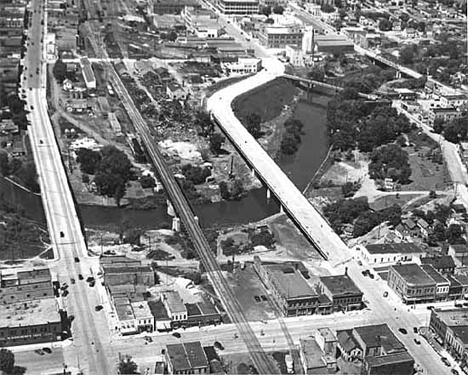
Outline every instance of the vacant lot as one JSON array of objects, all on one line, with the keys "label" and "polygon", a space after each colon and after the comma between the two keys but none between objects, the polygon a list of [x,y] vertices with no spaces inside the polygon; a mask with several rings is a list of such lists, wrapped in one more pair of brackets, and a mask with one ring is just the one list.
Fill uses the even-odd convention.
[{"label": "vacant lot", "polygon": [[298,93],[298,89],[288,80],[280,78],[270,82],[258,88],[244,94],[235,99],[233,103],[233,108],[237,117],[243,120],[251,113],[256,113],[260,115],[263,121],[270,121],[279,115],[285,105],[289,105]]},{"label": "vacant lot", "polygon": [[[236,269],[234,273],[228,275],[227,279],[248,321],[259,321],[265,319],[272,319],[275,315],[274,309],[267,300],[262,299],[261,296],[266,296],[267,292],[266,290],[252,266],[249,263],[244,270]],[[259,297],[260,301],[256,301],[255,296]]]}]

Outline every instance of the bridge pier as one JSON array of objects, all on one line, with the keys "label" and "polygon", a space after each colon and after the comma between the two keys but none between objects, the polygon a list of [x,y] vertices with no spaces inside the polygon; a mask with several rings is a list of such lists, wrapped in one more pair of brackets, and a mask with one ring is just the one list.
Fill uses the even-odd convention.
[{"label": "bridge pier", "polygon": [[176,232],[180,232],[181,228],[180,218],[176,217],[174,217],[172,221],[172,230]]},{"label": "bridge pier", "polygon": [[396,72],[396,78],[399,79],[402,77],[401,74],[401,73],[398,69]]},{"label": "bridge pier", "polygon": [[251,170],[251,176],[253,177],[257,176],[255,174],[255,170],[253,167]]},{"label": "bridge pier", "polygon": [[270,200],[271,198],[271,191],[267,186],[266,191],[266,196],[267,200]]},{"label": "bridge pier", "polygon": [[167,214],[174,217],[176,216],[174,208],[170,200],[166,200],[167,206]]},{"label": "bridge pier", "polygon": [[280,204],[280,213],[284,213],[284,210],[283,205]]}]

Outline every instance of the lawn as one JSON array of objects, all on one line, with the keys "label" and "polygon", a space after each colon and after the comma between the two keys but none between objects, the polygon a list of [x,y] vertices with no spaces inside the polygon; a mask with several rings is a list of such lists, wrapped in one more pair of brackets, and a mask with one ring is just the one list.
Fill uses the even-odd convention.
[{"label": "lawn", "polygon": [[256,113],[260,115],[263,121],[270,121],[279,115],[285,105],[289,105],[298,93],[298,88],[295,87],[293,83],[283,78],[279,78],[244,94],[235,99],[232,106],[237,117],[243,120],[251,113]]}]

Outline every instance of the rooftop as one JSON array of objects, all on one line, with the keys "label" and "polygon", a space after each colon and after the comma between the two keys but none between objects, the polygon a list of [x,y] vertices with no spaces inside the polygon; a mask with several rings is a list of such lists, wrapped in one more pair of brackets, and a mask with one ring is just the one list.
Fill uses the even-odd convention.
[{"label": "rooftop", "polygon": [[432,265],[428,264],[423,264],[421,267],[435,282],[439,284],[441,283],[445,283],[449,284],[449,281],[438,272],[437,271]]},{"label": "rooftop", "polygon": [[416,244],[412,243],[388,243],[386,244],[370,244],[365,246],[367,250],[370,254],[381,254],[402,253],[419,253],[423,252]]},{"label": "rooftop", "polygon": [[166,345],[168,355],[171,361],[173,368],[174,373],[181,371],[189,371],[193,369],[204,367],[208,367],[208,362],[204,351],[202,347],[200,342],[189,342],[187,343]]},{"label": "rooftop", "polygon": [[356,285],[352,279],[347,275],[338,275],[334,276],[324,276],[319,278],[321,282],[330,292],[333,296],[348,295],[362,294],[362,292]]},{"label": "rooftop", "polygon": [[148,304],[150,310],[156,321],[163,320],[171,320],[168,316],[164,306],[161,300],[156,300],[158,301],[149,301]]},{"label": "rooftop", "polygon": [[127,273],[148,272],[152,272],[152,270],[150,266],[144,266],[142,265],[138,266],[116,267],[113,265],[109,266],[105,265],[102,265],[105,274],[118,274]]},{"label": "rooftop", "polygon": [[57,303],[54,297],[46,298],[34,300],[27,302],[21,302],[5,305],[0,305],[0,327],[11,327],[46,324],[49,322],[60,322],[61,318],[58,309]]},{"label": "rooftop", "polygon": [[131,304],[135,318],[136,319],[140,319],[147,318],[152,316],[151,310],[148,305],[148,301],[142,301],[140,302],[132,302]]},{"label": "rooftop", "polygon": [[132,307],[130,301],[127,297],[121,297],[123,298],[118,297],[120,298],[114,298],[114,303],[116,312],[118,317],[120,321],[132,320],[135,318],[134,316]]},{"label": "rooftop", "polygon": [[360,337],[364,343],[368,348],[373,347],[382,347],[386,354],[392,353],[406,351],[405,347],[396,337],[387,325],[388,324],[380,324],[378,325],[371,325],[367,326],[355,327],[354,330]]},{"label": "rooftop", "polygon": [[284,297],[292,299],[297,298],[305,298],[307,297],[316,296],[317,294],[300,273],[296,270],[294,266],[282,265],[267,265],[265,267],[273,279],[276,287]]},{"label": "rooftop", "polygon": [[135,265],[141,265],[141,261],[136,259],[129,258],[125,256],[117,255],[113,256],[101,256],[100,259],[100,264],[103,265],[113,265],[114,267],[121,266],[126,266],[130,264]]},{"label": "rooftop", "polygon": [[300,339],[300,344],[301,350],[304,355],[304,359],[306,363],[303,365],[308,369],[310,369],[326,367],[327,365],[323,359],[323,354],[321,349],[317,343],[314,339]]},{"label": "rooftop", "polygon": [[349,352],[355,348],[359,346],[357,342],[353,336],[352,331],[351,329],[347,330],[341,330],[337,331],[337,340],[340,344],[343,349],[347,352]]},{"label": "rooftop", "polygon": [[436,269],[454,268],[455,266],[454,260],[453,260],[452,256],[448,255],[442,255],[444,256],[426,257],[421,257],[421,263],[424,264],[430,264]]},{"label": "rooftop", "polygon": [[302,34],[303,30],[299,27],[294,27],[282,26],[280,27],[268,27],[264,28],[264,32],[267,34]]},{"label": "rooftop", "polygon": [[434,280],[425,272],[424,272],[420,266],[414,263],[410,263],[408,264],[393,265],[389,268],[392,269],[402,277],[408,284],[417,285],[423,284],[430,285],[434,284]]},{"label": "rooftop", "polygon": [[409,353],[405,351],[405,352],[392,353],[392,354],[380,356],[369,356],[365,358],[365,360],[369,367],[377,367],[394,364],[399,364],[405,362],[409,362],[413,363],[414,361],[413,357]]},{"label": "rooftop", "polygon": [[166,291],[168,292],[163,292],[162,295],[163,300],[165,300],[168,307],[171,311],[173,313],[187,312],[185,305],[183,303],[183,301],[178,292],[174,291]]}]

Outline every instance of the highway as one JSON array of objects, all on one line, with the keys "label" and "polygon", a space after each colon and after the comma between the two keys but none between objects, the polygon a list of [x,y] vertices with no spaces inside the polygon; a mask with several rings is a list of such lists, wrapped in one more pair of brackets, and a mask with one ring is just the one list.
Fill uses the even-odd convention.
[{"label": "highway", "polygon": [[[68,283],[70,293],[65,301],[68,314],[75,317],[72,327],[74,344],[64,351],[64,362],[71,368],[81,367],[85,374],[104,374],[111,373],[115,370],[109,365],[108,358],[112,358],[110,351],[108,331],[101,328],[107,326],[105,320],[94,312],[97,297],[94,291],[90,290],[86,282],[78,280],[78,274],[88,275],[87,258],[87,250],[63,164],[46,106],[46,70],[45,51],[42,42],[46,29],[46,20],[42,26],[41,21],[46,17],[43,12],[44,4],[41,0],[32,0],[31,8],[33,15],[31,26],[28,31],[28,45],[26,55],[24,59],[25,73],[21,80],[22,86],[26,94],[27,108],[30,110],[28,132],[36,166],[47,223],[56,261],[51,263],[51,270],[57,273],[60,281]],[[70,281],[72,277],[78,281],[73,286]],[[78,363],[78,354],[83,361]],[[81,262],[75,262],[75,257],[79,258]]]}]

